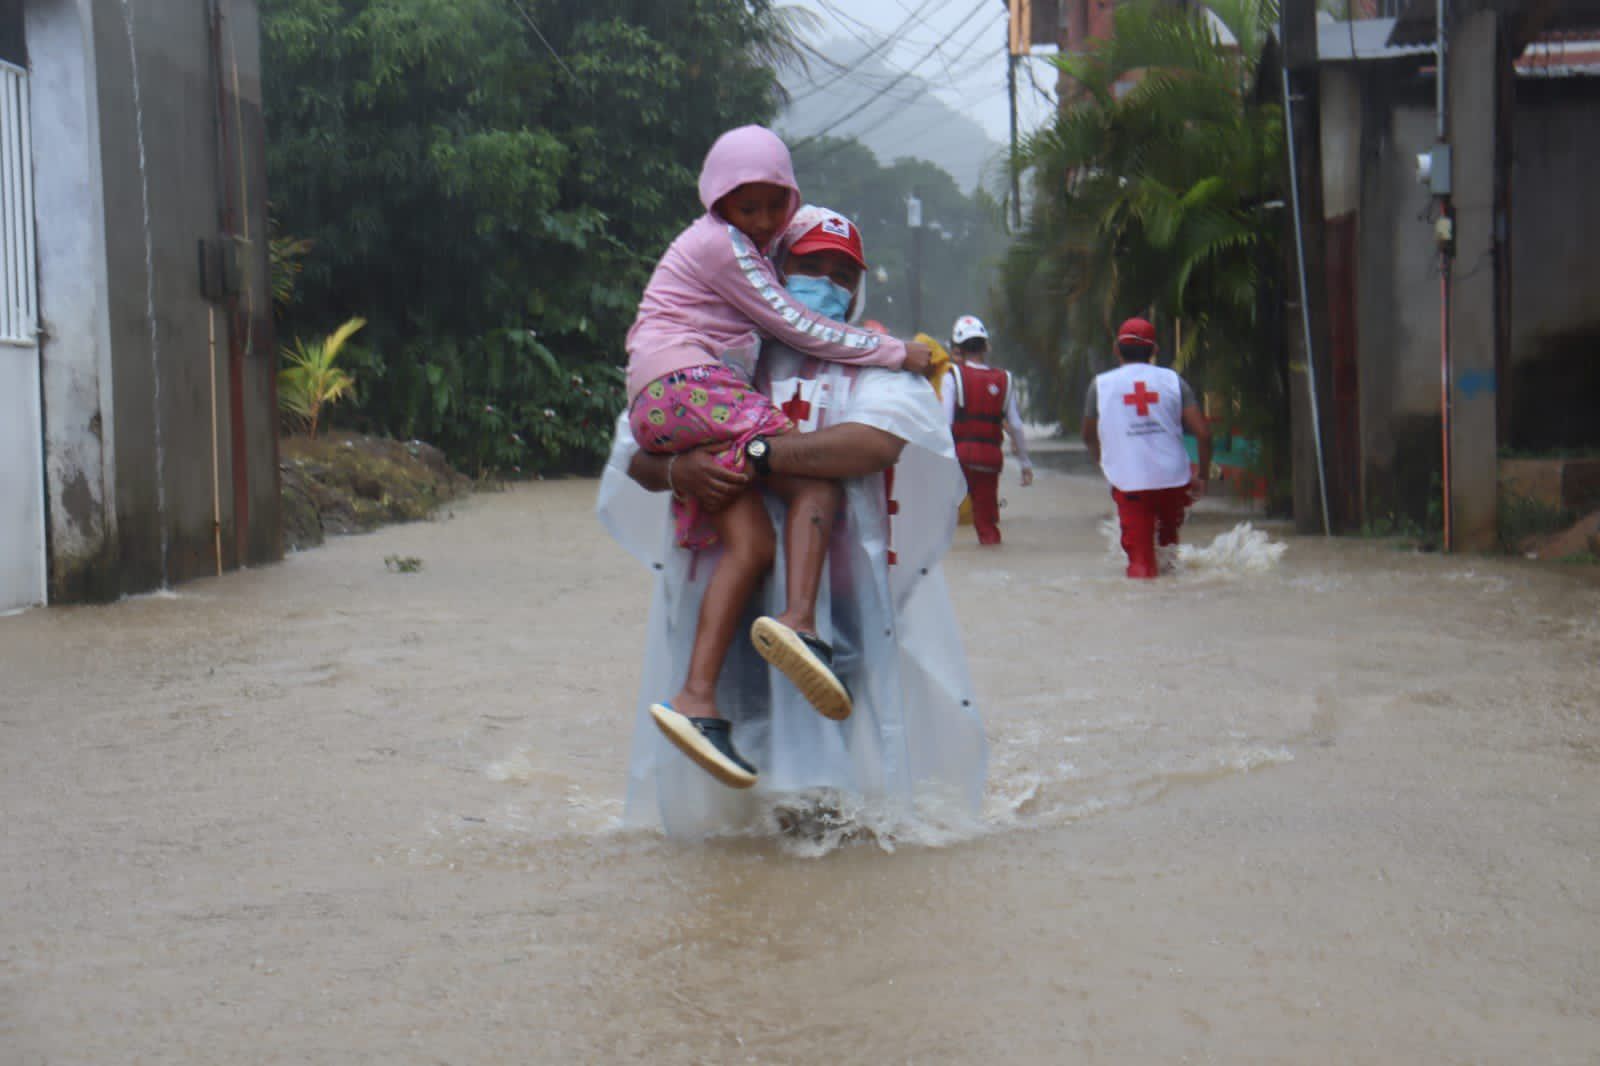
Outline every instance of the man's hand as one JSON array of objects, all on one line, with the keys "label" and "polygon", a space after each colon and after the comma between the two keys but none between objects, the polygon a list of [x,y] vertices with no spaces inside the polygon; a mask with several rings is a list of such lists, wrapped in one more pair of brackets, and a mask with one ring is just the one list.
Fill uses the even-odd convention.
[{"label": "man's hand", "polygon": [[671,487],[680,495],[695,498],[707,512],[716,513],[724,509],[749,486],[751,475],[748,471],[733,471],[721,465],[714,457],[714,452],[724,445],[709,445],[679,454],[673,461],[671,469]]},{"label": "man's hand", "polygon": [[1207,480],[1195,473],[1188,486],[1188,493],[1191,505],[1207,495]]},{"label": "man's hand", "polygon": [[1034,471],[1032,467],[1022,467],[1021,474],[1021,483],[1022,487],[1030,487],[1034,480]]},{"label": "man's hand", "polygon": [[919,374],[926,374],[931,365],[932,357],[931,347],[923,343],[915,341],[905,341],[906,357],[902,369]]}]

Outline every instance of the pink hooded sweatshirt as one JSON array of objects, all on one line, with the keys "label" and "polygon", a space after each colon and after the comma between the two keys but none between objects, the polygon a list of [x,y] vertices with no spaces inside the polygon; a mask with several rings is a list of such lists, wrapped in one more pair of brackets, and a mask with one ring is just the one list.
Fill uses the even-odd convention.
[{"label": "pink hooded sweatshirt", "polygon": [[656,379],[693,366],[726,363],[751,378],[762,340],[769,337],[805,354],[827,361],[898,368],[905,362],[905,347],[899,340],[825,318],[792,300],[766,253],[714,211],[716,202],[743,184],[762,182],[791,190],[790,219],[801,205],[789,151],[777,134],[761,126],[745,126],[723,134],[708,152],[699,181],[699,194],[707,212],[677,237],[655,268],[628,336],[627,394],[630,404],[643,388]]}]

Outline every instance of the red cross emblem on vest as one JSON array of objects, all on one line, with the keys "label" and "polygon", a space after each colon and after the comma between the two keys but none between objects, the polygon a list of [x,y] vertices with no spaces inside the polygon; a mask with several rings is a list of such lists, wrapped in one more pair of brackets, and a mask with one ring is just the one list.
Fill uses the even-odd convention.
[{"label": "red cross emblem on vest", "polygon": [[1142,380],[1137,381],[1133,392],[1124,396],[1124,405],[1135,406],[1139,416],[1143,417],[1149,415],[1149,407],[1159,400],[1159,393],[1147,391],[1145,384]]},{"label": "red cross emblem on vest", "polygon": [[790,399],[781,405],[780,409],[797,425],[802,425],[809,418],[811,410],[811,404],[802,398],[801,385],[797,382],[794,394]]}]

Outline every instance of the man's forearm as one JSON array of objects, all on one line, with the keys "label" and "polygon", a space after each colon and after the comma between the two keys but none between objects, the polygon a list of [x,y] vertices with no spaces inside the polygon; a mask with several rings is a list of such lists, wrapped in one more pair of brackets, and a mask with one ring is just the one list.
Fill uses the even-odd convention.
[{"label": "man's forearm", "polygon": [[858,423],[842,423],[809,433],[792,432],[771,439],[771,468],[774,473],[828,479],[842,479],[863,476],[883,471],[897,462],[906,442],[884,430]]},{"label": "man's forearm", "polygon": [[1210,474],[1213,448],[1210,433],[1197,435],[1198,476],[1203,480],[1209,479]]},{"label": "man's forearm", "polygon": [[1032,464],[1030,455],[1028,450],[1026,436],[1020,424],[1013,426],[1007,426],[1012,442],[1013,449],[1022,466],[1026,468],[1031,468]]},{"label": "man's forearm", "polygon": [[639,451],[630,459],[627,472],[632,479],[647,491],[656,492],[668,491],[668,463],[671,456],[655,455]]}]

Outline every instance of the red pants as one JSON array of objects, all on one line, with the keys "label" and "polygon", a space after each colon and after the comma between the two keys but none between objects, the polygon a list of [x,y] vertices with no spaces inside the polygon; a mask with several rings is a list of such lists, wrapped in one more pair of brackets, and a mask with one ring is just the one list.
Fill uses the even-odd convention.
[{"label": "red pants", "polygon": [[1001,543],[1001,533],[999,527],[999,471],[986,471],[964,466],[962,470],[965,476],[972,505],[974,524],[980,545],[996,545]]},{"label": "red pants", "polygon": [[1156,578],[1160,572],[1154,545],[1170,546],[1178,543],[1180,530],[1190,500],[1188,486],[1126,493],[1113,487],[1112,496],[1117,505],[1121,530],[1121,543],[1128,559],[1126,574],[1129,578]]}]

